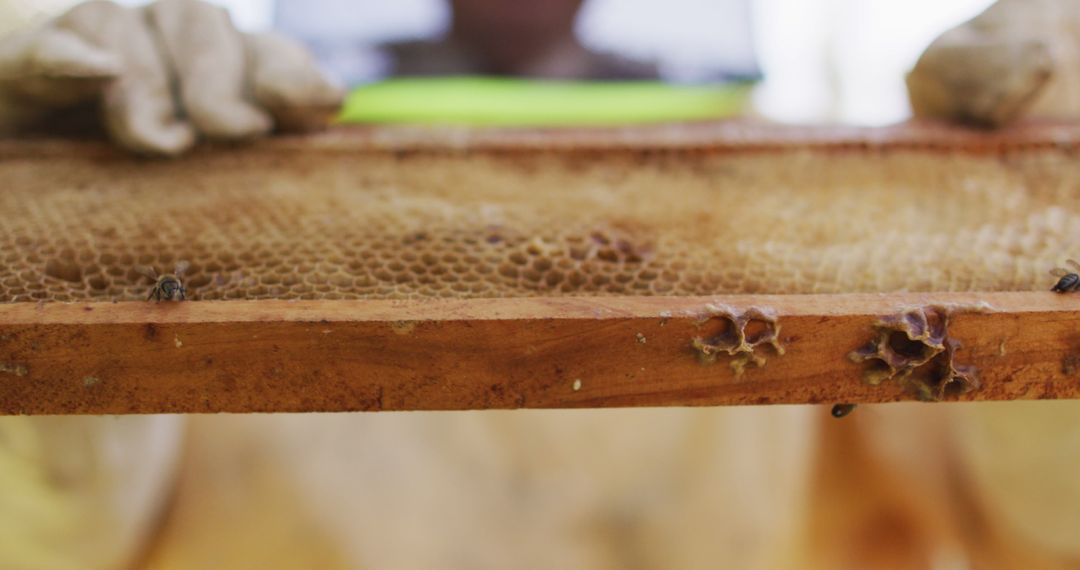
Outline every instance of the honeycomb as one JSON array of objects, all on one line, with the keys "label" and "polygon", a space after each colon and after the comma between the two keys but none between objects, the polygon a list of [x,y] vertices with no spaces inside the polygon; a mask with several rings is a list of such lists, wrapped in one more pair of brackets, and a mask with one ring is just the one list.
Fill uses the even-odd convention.
[{"label": "honeycomb", "polygon": [[707,315],[697,322],[699,329],[716,321],[720,326],[693,338],[692,345],[703,364],[713,364],[721,353],[734,357],[728,362],[737,377],[742,375],[748,365],[752,364],[757,367],[763,367],[768,359],[756,349],[768,344],[776,355],[784,355],[784,350],[779,338],[780,327],[774,313],[766,309],[751,307],[742,312],[731,307],[709,304],[705,307]]},{"label": "honeycomb", "polygon": [[980,388],[977,371],[973,366],[957,364],[955,358],[960,342],[948,336],[948,324],[953,309],[943,307],[918,308],[909,309],[883,318],[875,324],[876,336],[865,346],[849,354],[849,358],[855,363],[864,363],[863,377],[868,384],[877,385],[887,380],[896,380],[907,391],[924,401],[936,401],[966,393]]},{"label": "honeycomb", "polygon": [[906,148],[888,150],[796,147],[766,152],[616,149],[519,152],[441,148],[410,149],[298,147],[271,143],[201,152],[175,161],[143,161],[87,143],[54,143],[47,149],[9,144],[0,155],[0,299],[6,302],[143,300],[153,283],[135,269],[142,264],[167,273],[181,259],[192,264],[184,279],[189,299],[383,299],[593,295],[679,295],[1050,289],[1055,279],[1046,272],[1080,251],[1080,164],[1069,149],[1051,147],[1010,152],[966,153]]}]

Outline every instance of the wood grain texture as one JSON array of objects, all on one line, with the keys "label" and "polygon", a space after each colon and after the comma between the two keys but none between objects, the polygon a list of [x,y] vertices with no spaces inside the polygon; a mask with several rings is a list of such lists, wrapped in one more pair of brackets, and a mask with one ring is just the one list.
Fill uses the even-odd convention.
[{"label": "wood grain texture", "polygon": [[[378,153],[455,155],[562,153],[611,157],[619,154],[710,153],[720,154],[826,150],[841,152],[891,152],[911,150],[982,155],[1049,149],[1069,151],[1080,148],[1080,121],[1027,119],[996,131],[938,122],[914,120],[884,127],[861,127],[830,125],[793,126],[750,119],[731,120],[588,128],[479,128],[439,126],[380,125],[374,126],[339,126],[322,133],[272,137],[239,147],[243,150],[280,154],[283,161],[297,161],[312,153]],[[16,138],[0,136],[0,159],[35,157],[67,158],[73,155],[109,161],[132,162],[132,154],[97,139],[76,140],[52,137],[24,135]],[[236,145],[204,143],[189,153],[195,156],[239,151]]]},{"label": "wood grain texture", "polygon": [[[7,414],[120,414],[124,413],[406,410],[880,402],[914,399],[893,382],[870,387],[846,354],[871,340],[876,319],[909,307],[939,305],[954,307],[949,336],[963,343],[956,362],[976,366],[983,386],[962,399],[1080,398],[1080,296],[1040,292],[1014,293],[602,298],[536,298],[429,301],[294,301],[0,305],[0,412]],[[724,353],[712,364],[703,364],[692,344],[693,337],[715,334],[718,320],[706,321],[710,305],[742,310],[754,307],[776,314],[784,356],[763,345],[756,349],[768,362],[738,375]]]}]

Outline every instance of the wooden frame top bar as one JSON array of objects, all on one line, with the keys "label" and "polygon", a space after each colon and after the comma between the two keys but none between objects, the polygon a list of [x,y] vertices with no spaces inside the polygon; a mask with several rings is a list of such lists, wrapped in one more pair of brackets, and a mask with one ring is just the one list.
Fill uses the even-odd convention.
[{"label": "wooden frame top bar", "polygon": [[[475,153],[556,152],[590,153],[691,151],[696,152],[762,152],[801,149],[864,150],[918,150],[983,154],[1020,150],[1057,149],[1068,150],[1080,147],[1080,121],[1032,120],[995,131],[933,122],[914,121],[882,127],[816,126],[791,126],[751,120],[723,121],[587,128],[491,128],[399,126],[341,126],[313,135],[272,137],[249,145],[217,145],[205,143],[195,149],[194,154],[232,152],[251,148],[263,152],[307,153],[318,152],[400,152]],[[24,156],[79,156],[98,159],[133,160],[132,155],[100,141],[47,138],[0,138],[0,159]]]},{"label": "wooden frame top bar", "polygon": [[[239,301],[178,303],[0,304],[0,412],[7,414],[72,414],[500,409],[525,408],[884,402],[917,399],[892,379],[874,387],[863,380],[863,368],[847,356],[873,339],[876,322],[907,309],[936,307],[951,314],[948,337],[960,343],[955,362],[975,367],[982,387],[956,398],[967,400],[1080,397],[1080,296],[1040,292],[1010,293],[608,298],[534,298],[421,301]],[[765,343],[754,348],[760,367],[720,352],[710,364],[693,339],[725,334],[725,315],[762,315],[777,322],[782,355]]]}]

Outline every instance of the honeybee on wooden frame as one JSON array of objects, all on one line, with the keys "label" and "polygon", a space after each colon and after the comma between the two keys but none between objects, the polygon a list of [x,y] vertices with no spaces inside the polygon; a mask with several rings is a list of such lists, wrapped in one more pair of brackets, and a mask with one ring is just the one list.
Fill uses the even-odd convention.
[{"label": "honeybee on wooden frame", "polygon": [[1051,291],[1062,293],[1072,292],[1080,289],[1080,275],[1077,274],[1080,272],[1080,263],[1072,259],[1068,259],[1066,263],[1072,268],[1072,272],[1068,269],[1059,267],[1055,268],[1050,271],[1051,275],[1059,278],[1056,284],[1052,287]]},{"label": "honeybee on wooden frame", "polygon": [[837,404],[832,407],[831,411],[831,415],[835,418],[841,418],[845,417],[851,413],[856,408],[856,404]]},{"label": "honeybee on wooden frame", "polygon": [[186,299],[186,290],[183,285],[182,278],[183,274],[191,265],[186,261],[178,261],[174,269],[173,273],[159,274],[153,267],[139,266],[135,268],[139,273],[155,281],[154,287],[150,290],[147,300],[165,301],[174,300],[181,301]]}]

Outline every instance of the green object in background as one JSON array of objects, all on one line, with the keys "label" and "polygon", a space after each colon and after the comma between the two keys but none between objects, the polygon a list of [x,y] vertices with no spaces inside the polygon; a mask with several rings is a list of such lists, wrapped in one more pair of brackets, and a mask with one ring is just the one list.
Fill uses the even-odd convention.
[{"label": "green object in background", "polygon": [[740,114],[748,100],[751,84],[739,83],[703,86],[683,86],[652,82],[572,82],[470,77],[447,78],[405,78],[391,79],[358,87],[349,94],[338,121],[344,123],[394,123],[506,126],[596,126],[654,122],[716,119]]}]

